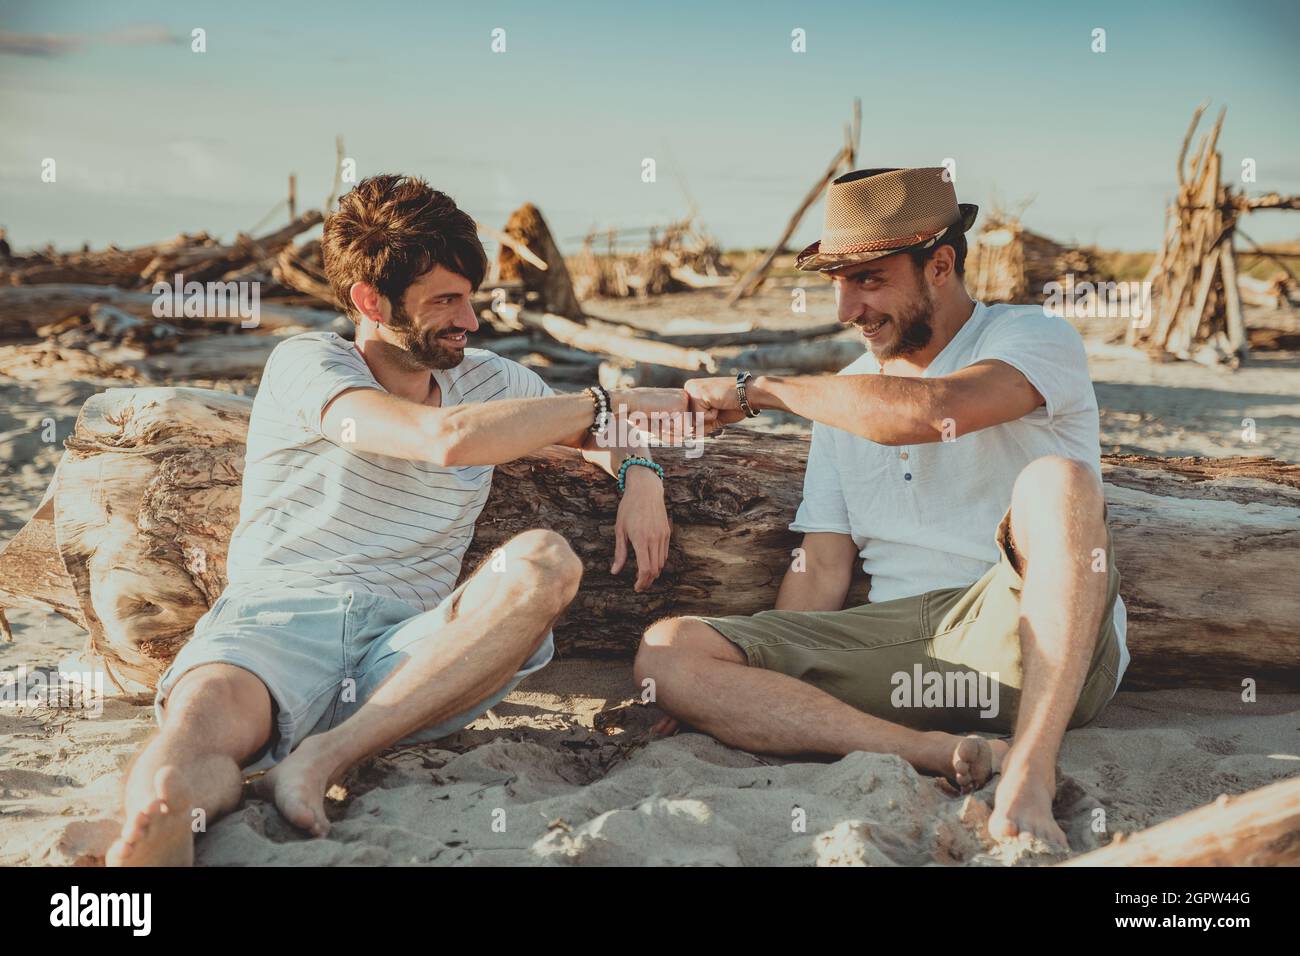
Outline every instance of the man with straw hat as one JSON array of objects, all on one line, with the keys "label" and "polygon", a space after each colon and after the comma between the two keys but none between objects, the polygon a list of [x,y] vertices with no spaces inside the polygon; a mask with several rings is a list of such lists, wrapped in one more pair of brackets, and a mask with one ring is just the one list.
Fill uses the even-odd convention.
[{"label": "man with straw hat", "polygon": [[[835,287],[839,321],[858,330],[869,350],[838,375],[705,378],[687,383],[693,406],[717,426],[734,423],[768,408],[792,412],[815,422],[802,502],[791,528],[805,535],[771,609],[752,616],[666,618],[646,631],[635,668],[638,683],[651,678],[669,730],[679,720],[745,750],[790,754],[899,753],[920,771],[942,775],[964,792],[979,788],[1000,772],[988,830],[997,839],[1026,835],[1063,848],[1068,841],[1052,814],[1057,753],[1065,730],[1092,721],[1116,691],[1127,663],[1124,608],[1106,520],[1100,470],[1098,410],[1081,338],[1072,326],[1034,306],[988,305],[971,300],[963,284],[967,232],[978,208],[958,201],[944,168],[859,170],[837,178],[828,189],[823,236],[798,256],[797,267],[826,275]],[[871,579],[870,604],[843,607],[858,560]]]}]

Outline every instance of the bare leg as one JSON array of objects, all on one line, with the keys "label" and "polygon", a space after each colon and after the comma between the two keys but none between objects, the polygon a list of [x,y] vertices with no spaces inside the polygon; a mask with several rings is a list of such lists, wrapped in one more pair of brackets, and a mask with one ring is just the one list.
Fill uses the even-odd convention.
[{"label": "bare leg", "polygon": [[751,751],[790,755],[813,753],[841,756],[857,751],[898,754],[922,772],[941,774],[965,791],[980,787],[995,772],[1006,745],[1001,742],[937,732],[917,731],[864,713],[809,684],[784,674],[748,666],[744,653],[706,623],[688,619],[666,619],[655,624],[645,633],[634,667],[634,679],[642,686],[647,678],[653,679],[657,702],[670,713],[729,745]]},{"label": "bare leg", "polygon": [[504,544],[504,571],[497,572],[486,563],[430,616],[430,635],[412,646],[409,657],[352,717],[333,729],[303,741],[293,753],[258,782],[258,788],[271,796],[284,818],[317,836],[328,830],[323,794],[355,763],[386,748],[422,727],[434,725],[465,711],[503,688],[540,644],[553,623],[576,595],[583,567],[562,537],[552,531],[530,530]]},{"label": "bare leg", "polygon": [[231,664],[211,663],[194,668],[181,677],[165,702],[163,726],[139,753],[128,770],[124,793],[124,828],[106,856],[108,866],[166,866],[189,865],[193,862],[194,834],[238,806],[242,787],[241,763],[266,744],[271,732],[271,701],[267,689],[255,675]]},{"label": "bare leg", "polygon": [[1023,678],[1013,746],[1004,764],[989,825],[991,836],[1008,839],[1026,832],[1064,849],[1068,841],[1052,815],[1056,761],[1063,736],[1082,689],[1105,607],[1108,575],[1093,570],[1093,549],[1105,549],[1104,494],[1095,472],[1084,462],[1057,457],[1035,459],[1018,477],[1011,504],[1012,538],[1024,564],[1020,627]]}]

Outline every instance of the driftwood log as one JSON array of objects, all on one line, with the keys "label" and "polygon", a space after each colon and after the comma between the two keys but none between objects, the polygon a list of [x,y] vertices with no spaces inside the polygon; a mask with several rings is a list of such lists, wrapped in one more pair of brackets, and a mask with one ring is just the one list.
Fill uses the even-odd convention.
[{"label": "driftwood log", "polygon": [[[114,388],[86,401],[48,493],[31,521],[0,553],[0,606],[49,607],[87,628],[91,653],[101,655],[123,687],[148,688],[225,585],[226,545],[237,518],[250,399],[197,388]],[[1300,588],[1300,467],[1265,458],[1175,459],[1107,455],[1105,469],[1110,517],[1129,616],[1130,688],[1194,685],[1237,690],[1248,677],[1260,693],[1293,688],[1300,679]],[[674,533],[666,571],[648,594],[632,593],[630,568],[617,579],[608,574],[617,491],[579,459],[559,448],[500,467],[465,566],[468,570],[504,540],[529,527],[549,527],[566,535],[588,568],[581,591],[557,634],[561,652],[630,657],[644,628],[660,616],[687,613],[750,613],[770,607],[799,537],[786,529],[800,499],[807,440],[734,428],[696,450],[661,448]],[[859,579],[849,602],[865,601],[866,579]]]},{"label": "driftwood log", "polygon": [[614,360],[601,363],[599,375],[601,385],[607,388],[654,387],[681,387],[687,380],[707,374],[728,376],[744,369],[756,373],[801,375],[831,373],[841,370],[863,355],[865,347],[861,337],[822,339],[813,341],[798,339],[783,345],[763,345],[742,349],[722,349],[711,353],[716,367],[713,372],[689,371],[652,364]]},{"label": "driftwood log", "polygon": [[[0,328],[18,330],[25,326],[33,336],[43,327],[68,318],[89,313],[95,305],[109,305],[137,318],[154,321],[154,307],[158,297],[151,292],[123,290],[111,286],[50,284],[26,286],[0,287]],[[340,318],[337,312],[284,305],[262,299],[258,306],[258,327],[265,330],[292,327],[325,329],[338,328]],[[192,318],[219,325],[240,325],[242,320],[237,313],[223,316],[201,315]]]},{"label": "driftwood log", "polygon": [[1119,835],[1110,844],[1059,865],[1123,867],[1144,866],[1186,866],[1209,867],[1242,866],[1300,866],[1300,777],[1293,777],[1238,796],[1221,795],[1215,802],[1134,834]]},{"label": "driftwood log", "polygon": [[512,325],[543,333],[560,343],[585,352],[602,354],[633,362],[647,363],[691,371],[713,372],[717,367],[709,353],[696,349],[687,349],[673,344],[639,336],[629,328],[614,326],[594,320],[580,323],[552,313],[538,314],[519,309],[512,303],[504,303],[496,309],[497,315]]},{"label": "driftwood log", "polygon": [[501,243],[498,255],[499,277],[504,280],[522,280],[526,292],[536,292],[547,311],[572,319],[580,319],[583,315],[564,259],[540,211],[533,203],[526,203],[511,215],[503,230],[504,235],[496,237]]}]

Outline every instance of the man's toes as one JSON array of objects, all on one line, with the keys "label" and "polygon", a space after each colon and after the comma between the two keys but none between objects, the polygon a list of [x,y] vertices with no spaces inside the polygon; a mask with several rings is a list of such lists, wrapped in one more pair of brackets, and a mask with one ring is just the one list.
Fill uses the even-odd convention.
[{"label": "man's toes", "polygon": [[1002,839],[1012,839],[1020,835],[1020,828],[1012,817],[1000,814],[995,811],[988,821],[988,829],[991,836]]},{"label": "man's toes", "polygon": [[955,782],[963,789],[979,789],[992,775],[993,758],[989,743],[980,737],[972,735],[964,738],[958,743],[953,756],[953,763]]},{"label": "man's toes", "polygon": [[277,806],[282,816],[293,825],[318,837],[324,835],[328,830],[328,824],[322,811],[317,809],[313,804],[296,793],[290,792],[278,795]]},{"label": "man's toes", "polygon": [[302,829],[314,832],[317,824],[316,817],[310,807],[306,806],[304,802],[294,797],[283,799],[280,806],[281,813],[290,823]]},{"label": "man's toes", "polygon": [[156,798],[129,816],[119,840],[126,848],[144,839],[152,822],[161,814],[164,802],[161,798]]},{"label": "man's toes", "polygon": [[1044,828],[1044,832],[1036,834],[1041,839],[1042,839],[1055,849],[1059,851],[1069,851],[1068,839],[1063,829],[1053,819],[1049,825]]},{"label": "man's toes", "polygon": [[972,777],[972,771],[971,766],[968,762],[959,758],[954,761],[954,775],[956,784],[964,790],[971,785]]}]

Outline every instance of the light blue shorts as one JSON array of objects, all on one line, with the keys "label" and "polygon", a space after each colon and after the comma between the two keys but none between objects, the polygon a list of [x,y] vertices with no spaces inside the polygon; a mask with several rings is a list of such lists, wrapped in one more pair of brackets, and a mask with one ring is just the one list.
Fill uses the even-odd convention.
[{"label": "light blue shorts", "polygon": [[[163,704],[179,677],[198,665],[224,662],[250,671],[267,686],[276,709],[271,740],[242,767],[248,773],[270,768],[281,761],[307,737],[336,727],[359,709],[394,670],[408,658],[407,649],[445,624],[443,605],[425,613],[400,600],[357,590],[334,594],[304,590],[282,589],[260,593],[223,593],[195,625],[193,634],[158,682],[154,713],[160,726],[164,719]],[[458,731],[499,702],[524,678],[548,664],[554,653],[553,634],[549,632],[541,645],[504,687],[469,710],[402,739],[400,745],[435,741]]]}]

